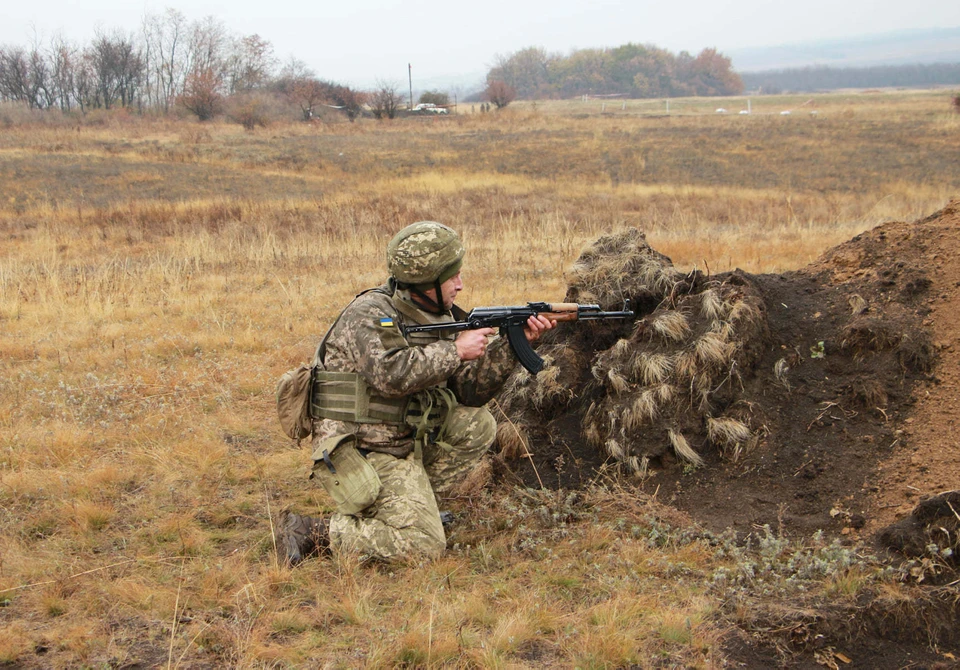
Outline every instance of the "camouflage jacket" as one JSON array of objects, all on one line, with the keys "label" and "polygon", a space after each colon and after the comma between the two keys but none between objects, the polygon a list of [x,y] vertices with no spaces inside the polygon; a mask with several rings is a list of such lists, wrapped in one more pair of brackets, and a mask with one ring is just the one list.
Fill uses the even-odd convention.
[{"label": "camouflage jacket", "polygon": [[[434,386],[445,386],[452,390],[459,403],[470,406],[482,406],[498,392],[518,362],[505,338],[494,337],[481,358],[467,362],[460,361],[452,333],[414,333],[405,338],[400,324],[412,325],[454,321],[452,313],[439,316],[424,311],[413,303],[407,291],[399,290],[392,296],[386,293],[386,286],[360,295],[346,308],[328,336],[323,364],[328,371],[359,373],[376,393],[389,397],[404,397]],[[322,439],[336,434],[355,433],[364,448],[401,457],[408,455],[413,450],[412,429],[407,426],[384,424],[364,424],[324,419],[315,426],[313,439]]]}]

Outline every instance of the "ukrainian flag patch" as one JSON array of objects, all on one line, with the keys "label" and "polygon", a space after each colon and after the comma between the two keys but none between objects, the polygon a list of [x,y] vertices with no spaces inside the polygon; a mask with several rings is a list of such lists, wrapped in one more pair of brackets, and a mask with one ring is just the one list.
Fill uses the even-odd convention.
[{"label": "ukrainian flag patch", "polygon": [[384,328],[394,327],[394,320],[391,318],[380,318],[379,321],[379,325]]}]

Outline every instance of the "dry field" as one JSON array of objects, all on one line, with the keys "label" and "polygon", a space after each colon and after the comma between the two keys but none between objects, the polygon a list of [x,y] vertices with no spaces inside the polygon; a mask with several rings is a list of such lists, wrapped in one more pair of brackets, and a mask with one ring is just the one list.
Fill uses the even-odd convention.
[{"label": "dry field", "polygon": [[684,529],[683,519],[613,476],[585,492],[520,490],[498,482],[453,506],[459,517],[446,558],[426,565],[367,565],[346,558],[312,560],[291,571],[278,563],[270,525],[285,505],[307,512],[329,506],[324,493],[306,480],[310,452],[281,435],[272,408],[275,382],[284,371],[309,358],[324,330],[351,295],[384,279],[383,247],[395,230],[418,219],[437,219],[461,230],[468,246],[464,306],[563,298],[566,269],[585,243],[607,232],[635,225],[681,268],[778,272],[804,266],[821,252],[885,220],[912,220],[931,213],[960,192],[960,115],[951,114],[947,92],[885,93],[756,98],[745,116],[746,100],[674,100],[667,116],[662,101],[520,103],[501,112],[441,118],[275,125],[249,134],[236,126],[114,115],[93,116],[80,122],[0,108],[0,662],[18,667],[720,667],[741,652],[729,642],[732,629],[763,630],[752,613],[760,601],[788,603],[797,592],[849,603],[865,588],[885,590],[893,602],[911,597],[894,573],[872,560],[863,548],[761,531],[750,547]]}]

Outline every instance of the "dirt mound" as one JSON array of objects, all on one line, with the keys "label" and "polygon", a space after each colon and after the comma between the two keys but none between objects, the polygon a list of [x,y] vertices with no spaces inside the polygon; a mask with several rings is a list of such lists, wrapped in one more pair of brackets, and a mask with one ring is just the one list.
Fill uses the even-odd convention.
[{"label": "dirt mound", "polygon": [[576,262],[566,301],[596,302],[607,309],[619,309],[628,298],[639,315],[635,323],[599,323],[551,330],[539,350],[550,365],[536,377],[518,373],[500,399],[510,420],[500,427],[499,444],[512,472],[530,486],[580,487],[592,481],[602,469],[614,467],[635,478],[638,486],[688,514],[710,530],[747,532],[767,524],[787,534],[807,535],[820,528],[828,534],[869,537],[908,515],[922,498],[956,488],[960,478],[960,450],[951,436],[960,370],[952,354],[960,329],[960,216],[957,203],[922,221],[886,223],[831,250],[806,269],[778,275],[680,273],[635,230],[597,240]]}]

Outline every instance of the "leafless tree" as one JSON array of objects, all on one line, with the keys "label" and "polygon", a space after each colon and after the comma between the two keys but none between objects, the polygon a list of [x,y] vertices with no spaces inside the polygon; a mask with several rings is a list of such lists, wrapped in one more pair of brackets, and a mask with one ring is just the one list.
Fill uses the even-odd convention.
[{"label": "leafless tree", "polygon": [[354,90],[346,86],[339,85],[334,87],[331,93],[331,97],[334,105],[343,110],[352,122],[360,115],[363,105],[366,101],[366,96],[363,92]]},{"label": "leafless tree", "polygon": [[226,60],[228,56],[229,39],[223,23],[213,17],[208,17],[191,25],[188,43],[188,63],[186,69],[187,74],[201,74],[205,77],[212,76],[221,86],[225,78],[226,70]]},{"label": "leafless tree", "polygon": [[399,86],[393,82],[378,80],[376,85],[377,87],[372,94],[370,99],[371,111],[376,118],[381,120],[385,118],[391,119],[395,118],[403,101],[403,97],[399,91]]},{"label": "leafless tree", "polygon": [[0,47],[0,98],[12,101],[25,103],[33,107],[34,105],[31,94],[30,71],[29,57],[25,49],[21,47],[12,47],[8,48]]},{"label": "leafless tree", "polygon": [[155,15],[145,16],[142,27],[147,75],[146,89],[149,101],[164,112],[168,112],[171,104],[182,91],[186,76],[189,61],[188,40],[190,29],[188,22],[182,13],[174,9],[168,9],[163,16]]},{"label": "leafless tree", "polygon": [[212,16],[191,25],[188,43],[188,61],[182,94],[177,98],[181,105],[194,114],[202,121],[209,120],[222,111],[225,90],[226,62],[229,40],[224,25]]},{"label": "leafless tree", "polygon": [[484,96],[499,109],[505,107],[516,98],[516,90],[501,80],[494,80],[489,82],[484,92]]},{"label": "leafless tree", "polygon": [[49,50],[50,74],[51,85],[58,105],[62,111],[69,111],[77,101],[76,82],[77,70],[80,64],[80,53],[78,49],[70,44],[60,35],[52,39]]},{"label": "leafless tree", "polygon": [[272,43],[255,34],[240,38],[233,43],[232,51],[226,63],[228,87],[229,93],[235,93],[254,90],[264,87],[268,83],[276,68],[277,61],[274,56]]},{"label": "leafless tree", "polygon": [[302,61],[293,59],[283,69],[279,78],[274,84],[276,90],[292,103],[297,105],[301,111],[303,120],[308,121],[315,117],[317,106],[326,103],[332,103],[334,85],[330,83],[319,80],[312,71],[308,69]]},{"label": "leafless tree", "polygon": [[143,56],[131,37],[117,33],[110,35],[101,32],[97,34],[89,51],[89,56],[96,82],[95,95],[95,105],[110,109],[118,104],[124,107],[132,106],[136,100],[145,77]]},{"label": "leafless tree", "polygon": [[220,91],[222,84],[220,74],[212,69],[195,70],[188,75],[183,93],[179,98],[180,103],[186,109],[197,116],[200,121],[205,121],[211,119],[223,110],[223,97]]}]

